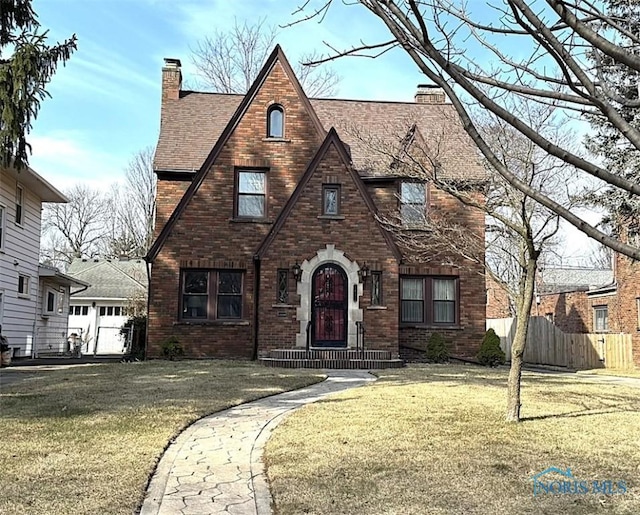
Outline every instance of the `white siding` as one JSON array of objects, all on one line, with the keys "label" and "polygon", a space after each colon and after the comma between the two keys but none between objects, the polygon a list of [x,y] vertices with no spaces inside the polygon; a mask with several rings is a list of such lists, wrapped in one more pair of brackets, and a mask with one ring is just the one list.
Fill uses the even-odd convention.
[{"label": "white siding", "polygon": [[[0,288],[3,292],[2,332],[9,340],[10,346],[19,348],[17,356],[27,356],[31,354],[34,329],[36,321],[38,294],[38,268],[41,220],[41,199],[25,187],[23,201],[23,222],[21,226],[15,223],[16,209],[15,199],[17,182],[5,172],[0,170],[0,202],[5,208],[5,236],[4,248],[0,253]],[[18,296],[18,277],[21,274],[29,277],[29,296]]]},{"label": "white siding", "polygon": [[[67,344],[68,326],[69,296],[69,287],[60,285],[50,279],[41,279],[39,288],[37,306],[35,346],[37,355],[43,355],[49,353],[57,354],[66,352],[68,348]],[[46,306],[47,302],[47,297],[49,292],[53,292],[55,296],[55,303],[53,312],[47,312]]]}]

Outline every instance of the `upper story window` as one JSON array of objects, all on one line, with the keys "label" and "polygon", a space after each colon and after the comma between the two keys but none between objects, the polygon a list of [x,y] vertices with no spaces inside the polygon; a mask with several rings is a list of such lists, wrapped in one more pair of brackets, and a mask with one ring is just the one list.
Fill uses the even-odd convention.
[{"label": "upper story window", "polygon": [[238,170],[237,186],[236,216],[246,218],[266,218],[266,188],[267,184],[265,171],[251,170]]},{"label": "upper story window", "polygon": [[4,206],[0,205],[0,250],[4,250],[4,243],[6,231],[5,226],[5,212],[6,210]]},{"label": "upper story window", "polygon": [[24,214],[23,209],[23,202],[24,192],[22,186],[16,184],[16,201],[15,224],[22,225],[23,223]]},{"label": "upper story window", "polygon": [[336,216],[340,214],[340,185],[323,185],[323,215],[332,215]]},{"label": "upper story window", "polygon": [[29,296],[30,291],[29,290],[29,284],[30,280],[29,276],[25,275],[19,274],[18,279],[18,285],[17,292],[19,296]]},{"label": "upper story window", "polygon": [[400,213],[403,224],[408,225],[418,225],[425,221],[427,203],[426,184],[421,182],[402,182],[400,186]]},{"label": "upper story window", "polygon": [[284,138],[284,110],[282,106],[277,103],[269,108],[267,115],[267,137],[272,138]]}]

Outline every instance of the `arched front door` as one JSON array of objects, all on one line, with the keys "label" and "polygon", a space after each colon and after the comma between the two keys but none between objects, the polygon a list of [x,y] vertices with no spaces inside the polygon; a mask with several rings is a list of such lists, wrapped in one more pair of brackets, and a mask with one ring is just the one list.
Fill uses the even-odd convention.
[{"label": "arched front door", "polygon": [[342,268],[335,264],[325,264],[317,269],[313,274],[312,287],[312,345],[316,347],[347,347],[347,305],[348,283],[346,274]]}]

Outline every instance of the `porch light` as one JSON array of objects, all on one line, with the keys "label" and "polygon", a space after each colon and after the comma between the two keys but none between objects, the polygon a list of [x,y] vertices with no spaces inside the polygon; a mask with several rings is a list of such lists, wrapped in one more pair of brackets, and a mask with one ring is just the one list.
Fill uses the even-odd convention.
[{"label": "porch light", "polygon": [[360,282],[365,282],[368,277],[369,277],[370,273],[370,269],[366,263],[366,260],[360,270],[358,270],[358,274]]},{"label": "porch light", "polygon": [[294,278],[296,282],[301,280],[302,272],[301,266],[298,264],[297,260],[296,262],[291,268],[292,273]]}]

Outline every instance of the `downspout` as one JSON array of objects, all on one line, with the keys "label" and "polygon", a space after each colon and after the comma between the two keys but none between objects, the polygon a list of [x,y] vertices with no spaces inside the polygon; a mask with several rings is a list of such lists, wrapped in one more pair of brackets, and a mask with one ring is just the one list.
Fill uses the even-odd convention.
[{"label": "downspout", "polygon": [[258,359],[258,351],[259,315],[259,310],[258,312],[259,304],[260,280],[260,258],[257,254],[253,256],[254,272],[254,291],[253,314],[253,323],[254,329],[252,359],[254,361]]},{"label": "downspout", "polygon": [[144,359],[147,359],[147,355],[149,332],[150,306],[150,298],[151,290],[150,286],[151,276],[151,264],[147,254],[144,258],[146,264],[147,278],[147,308],[145,330],[144,355]]}]

